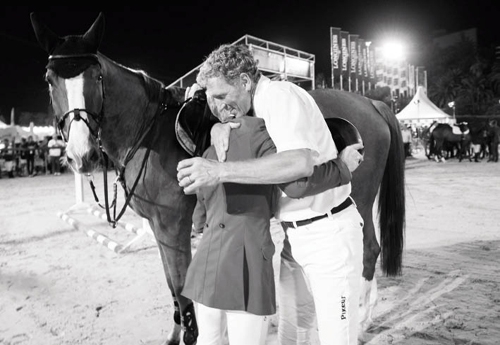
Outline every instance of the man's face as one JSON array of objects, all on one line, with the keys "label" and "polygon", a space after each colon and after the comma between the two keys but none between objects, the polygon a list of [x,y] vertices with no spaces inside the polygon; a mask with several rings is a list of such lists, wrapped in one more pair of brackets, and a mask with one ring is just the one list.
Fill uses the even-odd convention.
[{"label": "man's face", "polygon": [[222,77],[214,77],[207,80],[206,87],[206,92],[209,105],[214,115],[218,117],[221,122],[226,122],[234,118],[238,118],[247,114],[251,107],[251,81],[247,74],[242,74],[234,83],[234,85],[230,84]]}]

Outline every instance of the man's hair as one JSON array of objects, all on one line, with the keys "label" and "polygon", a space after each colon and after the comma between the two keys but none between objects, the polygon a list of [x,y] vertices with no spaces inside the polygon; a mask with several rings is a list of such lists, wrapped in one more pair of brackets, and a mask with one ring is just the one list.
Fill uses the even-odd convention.
[{"label": "man's hair", "polygon": [[257,67],[258,61],[254,59],[253,55],[246,45],[232,45],[224,44],[215,50],[206,58],[201,67],[196,80],[201,87],[205,88],[207,80],[214,77],[223,77],[229,84],[233,84],[235,80],[239,77],[241,73],[247,73],[254,82],[257,82],[260,76],[260,72]]}]

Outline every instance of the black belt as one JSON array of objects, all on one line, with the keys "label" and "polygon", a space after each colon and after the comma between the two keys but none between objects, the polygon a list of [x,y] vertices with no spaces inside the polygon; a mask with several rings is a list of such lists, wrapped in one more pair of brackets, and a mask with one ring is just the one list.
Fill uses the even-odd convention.
[{"label": "black belt", "polygon": [[295,222],[285,221],[281,222],[283,226],[287,227],[286,228],[290,227],[294,228],[310,224],[318,220],[323,219],[329,216],[329,214],[335,214],[345,209],[354,203],[351,197],[349,197],[339,205],[331,209],[330,213],[325,214],[308,219],[296,221]]}]

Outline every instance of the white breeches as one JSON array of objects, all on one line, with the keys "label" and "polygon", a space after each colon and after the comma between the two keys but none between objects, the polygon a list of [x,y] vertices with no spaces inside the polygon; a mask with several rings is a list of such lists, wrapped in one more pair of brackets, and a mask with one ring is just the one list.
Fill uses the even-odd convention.
[{"label": "white breeches", "polygon": [[226,330],[227,332],[227,338],[230,345],[265,345],[268,332],[270,317],[266,316],[252,314],[244,311],[236,311],[216,309],[208,307],[200,303],[196,303],[197,318],[199,333],[197,345],[222,345],[227,343],[226,338]]}]

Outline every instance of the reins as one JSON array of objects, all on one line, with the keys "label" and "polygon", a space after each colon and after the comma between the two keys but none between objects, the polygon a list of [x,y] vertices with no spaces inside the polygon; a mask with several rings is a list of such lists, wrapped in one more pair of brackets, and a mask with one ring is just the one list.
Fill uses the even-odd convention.
[{"label": "reins", "polygon": [[[108,223],[114,228],[115,228],[118,221],[124,214],[129,204],[140,179],[143,171],[145,167],[151,151],[151,146],[147,147],[146,152],[142,161],[140,169],[129,192],[127,190],[124,176],[127,164],[132,160],[147,135],[155,125],[158,118],[167,108],[167,104],[163,101],[164,97],[163,97],[165,88],[162,86],[160,90],[160,99],[161,101],[155,114],[143,132],[139,131],[140,135],[140,139],[136,140],[134,145],[127,153],[121,168],[117,173],[117,177],[113,183],[113,199],[111,205],[109,203],[108,187],[107,172],[107,168],[109,161],[108,155],[103,151],[99,135],[99,146],[102,158],[103,158],[103,170],[104,192],[105,204],[103,207],[99,202],[99,200],[95,191],[95,187],[92,180],[90,180],[90,185],[93,192],[95,201],[100,207],[105,209]],[[117,184],[118,180],[121,183],[126,195],[126,200],[119,213],[116,216],[117,198]],[[111,217],[110,208],[113,208],[113,217]],[[149,102],[146,110],[149,108]]]}]

